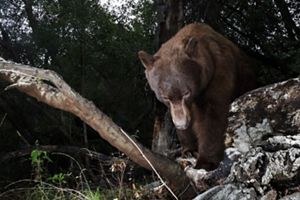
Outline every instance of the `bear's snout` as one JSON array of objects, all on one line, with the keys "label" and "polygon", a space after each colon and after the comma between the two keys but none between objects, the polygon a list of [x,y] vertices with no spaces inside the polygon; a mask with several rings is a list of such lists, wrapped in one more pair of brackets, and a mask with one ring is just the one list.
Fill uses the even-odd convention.
[{"label": "bear's snout", "polygon": [[179,119],[181,120],[176,119],[174,121],[173,119],[174,126],[175,124],[176,129],[181,130],[186,130],[189,126],[189,122],[185,119]]},{"label": "bear's snout", "polygon": [[183,102],[176,104],[170,103],[170,110],[173,123],[175,125],[176,129],[181,130],[185,130],[190,126],[191,116],[190,118],[190,113],[188,109],[184,103],[185,102]]}]

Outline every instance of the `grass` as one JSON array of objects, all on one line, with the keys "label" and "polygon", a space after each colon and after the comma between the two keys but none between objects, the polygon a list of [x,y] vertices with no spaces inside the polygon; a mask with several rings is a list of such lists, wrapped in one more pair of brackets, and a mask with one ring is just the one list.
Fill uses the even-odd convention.
[{"label": "grass", "polygon": [[[32,179],[25,179],[13,182],[6,186],[0,196],[0,200],[76,200],[114,200],[149,199],[142,187],[135,183],[129,183],[125,181],[125,171],[127,166],[126,162],[121,160],[110,166],[108,174],[109,173],[113,174],[114,181],[111,181],[111,185],[107,189],[96,187],[92,182],[88,180],[85,173],[89,172],[79,164],[79,162],[69,155],[65,154],[59,154],[73,161],[79,170],[77,175],[73,174],[76,172],[60,172],[51,175],[48,173],[47,164],[53,162],[47,152],[35,150],[31,153]],[[107,180],[110,176],[105,176]],[[73,181],[73,185],[69,183]],[[112,182],[116,182],[113,185]]]},{"label": "grass", "polygon": [[47,183],[43,182],[36,183],[36,185],[31,187],[12,187],[12,186],[21,184],[22,185],[28,184],[32,184],[32,180],[22,180],[9,185],[13,188],[0,194],[0,199],[23,200],[109,200],[132,199],[136,199],[136,200],[145,198],[145,194],[142,189],[123,188],[120,196],[120,188],[101,190],[98,188],[94,190],[88,189],[81,190],[77,190],[65,187],[58,187],[52,184]]}]

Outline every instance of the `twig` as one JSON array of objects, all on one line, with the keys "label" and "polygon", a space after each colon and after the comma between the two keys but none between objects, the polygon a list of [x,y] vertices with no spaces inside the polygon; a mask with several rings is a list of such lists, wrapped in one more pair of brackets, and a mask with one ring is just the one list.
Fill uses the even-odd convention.
[{"label": "twig", "polygon": [[3,124],[7,116],[7,114],[6,112],[1,120],[0,124],[0,128]]},{"label": "twig", "polygon": [[26,140],[18,130],[16,130],[17,134],[26,145],[28,147],[30,147],[30,143]]},{"label": "twig", "polygon": [[162,178],[160,175],[149,160],[145,155],[141,149],[139,147],[132,139],[124,130],[120,129],[121,131],[130,141],[137,149],[141,154],[142,156],[146,161],[157,176],[162,183],[175,199],[178,200],[178,198],[172,190],[166,183]]}]

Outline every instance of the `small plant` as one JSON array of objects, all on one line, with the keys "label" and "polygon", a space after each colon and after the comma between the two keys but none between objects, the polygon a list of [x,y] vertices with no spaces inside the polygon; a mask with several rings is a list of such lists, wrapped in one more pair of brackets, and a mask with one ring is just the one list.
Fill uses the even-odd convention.
[{"label": "small plant", "polygon": [[99,189],[98,187],[96,191],[87,190],[85,191],[86,199],[89,200],[100,200],[104,199],[100,193]]},{"label": "small plant", "polygon": [[66,176],[68,176],[71,174],[57,173],[59,174],[55,174],[51,177],[50,177],[46,179],[52,182],[52,183],[57,184],[60,186],[61,186],[66,183]]},{"label": "small plant", "polygon": [[[5,192],[0,193],[0,199],[35,200],[122,200],[131,200],[152,199],[153,194],[148,193],[140,184],[127,178],[127,171],[130,170],[130,165],[128,165],[127,159],[122,159],[122,157],[114,162],[110,167],[110,171],[108,171],[112,181],[110,187],[100,188],[94,189],[95,185],[90,185],[90,182],[85,175],[86,169],[82,167],[78,161],[69,155],[62,153],[56,153],[56,155],[62,155],[76,163],[80,172],[79,174],[59,172],[53,175],[49,175],[47,168],[47,163],[53,162],[46,151],[34,150],[31,153],[30,158],[33,171],[33,175],[34,179],[27,179],[15,182],[10,184]],[[77,187],[68,185],[68,180],[76,181]]]},{"label": "small plant", "polygon": [[117,160],[111,167],[111,171],[116,174],[117,174],[117,177],[116,177],[118,181],[119,186],[118,193],[118,198],[116,199],[122,199],[122,198],[124,191],[123,192],[124,188],[123,186],[124,182],[124,178],[125,172],[127,165],[127,163],[123,160],[125,159],[119,159],[121,160]]},{"label": "small plant", "polygon": [[44,169],[44,165],[45,161],[52,162],[52,161],[49,157],[47,152],[46,151],[34,150],[31,153],[31,160],[32,166],[34,170],[34,176],[36,181],[40,181],[42,180],[42,176],[45,170]]}]

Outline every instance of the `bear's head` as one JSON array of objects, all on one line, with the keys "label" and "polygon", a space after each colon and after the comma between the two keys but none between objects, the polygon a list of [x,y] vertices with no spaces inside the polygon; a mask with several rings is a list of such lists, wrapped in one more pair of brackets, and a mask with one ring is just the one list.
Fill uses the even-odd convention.
[{"label": "bear's head", "polygon": [[153,56],[143,51],[138,53],[140,59],[145,68],[146,77],[151,88],[155,93],[157,99],[169,107],[173,123],[177,129],[182,130],[188,129],[193,119],[192,108],[196,98],[198,98],[207,81],[206,71],[202,65],[202,63],[197,60],[197,40],[194,38],[190,38],[182,41],[171,44],[169,43],[164,44],[157,53]]}]

